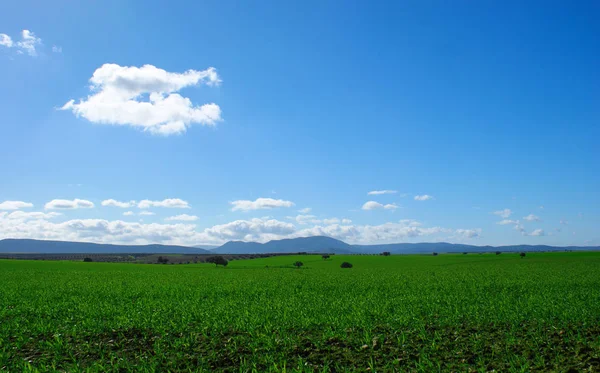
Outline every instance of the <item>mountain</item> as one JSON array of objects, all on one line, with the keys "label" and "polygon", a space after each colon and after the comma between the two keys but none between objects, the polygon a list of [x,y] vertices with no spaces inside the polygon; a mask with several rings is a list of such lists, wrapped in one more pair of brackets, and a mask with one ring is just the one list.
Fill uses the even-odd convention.
[{"label": "mountain", "polygon": [[289,239],[273,240],[265,243],[234,241],[228,242],[221,246],[199,245],[195,247],[190,247],[170,245],[117,245],[80,242],[54,241],[23,239],[8,239],[0,240],[0,253],[16,253],[65,254],[88,253],[102,254],[131,253],[190,254],[250,254],[273,253],[295,253],[300,252],[319,253],[354,254],[377,254],[386,251],[396,254],[420,254],[462,252],[525,251],[529,252],[542,251],[557,251],[574,250],[600,251],[600,246],[575,246],[561,247],[542,245],[480,246],[440,242],[428,243],[404,243],[373,245],[351,245],[339,240],[325,236],[314,236]]},{"label": "mountain", "polygon": [[197,248],[207,250],[212,250],[220,246],[218,245],[194,245],[193,248]]},{"label": "mountain", "polygon": [[101,244],[82,242],[54,241],[23,239],[5,239],[0,241],[0,253],[59,253],[63,254],[80,253],[110,254],[119,253],[150,253],[173,254],[177,253],[200,254],[207,254],[211,252],[205,249],[181,246],[153,244],[151,245],[123,245]]},{"label": "mountain", "polygon": [[254,242],[231,241],[213,250],[214,253],[227,254],[249,254],[272,253],[317,252],[322,252],[342,254],[377,254],[386,251],[396,254],[429,254],[434,252],[441,253],[511,251],[525,251],[532,252],[536,251],[593,250],[600,250],[600,247],[573,246],[563,247],[540,245],[481,246],[441,242],[425,243],[405,243],[370,245],[351,245],[339,240],[324,236],[309,237],[269,241],[263,244]]},{"label": "mountain", "polygon": [[316,252],[346,254],[354,253],[352,246],[342,241],[330,237],[322,236],[315,236],[311,237],[304,237],[291,239],[273,240],[263,244],[254,242],[231,241],[211,251],[223,254],[245,254],[268,253],[284,253],[307,252]]}]

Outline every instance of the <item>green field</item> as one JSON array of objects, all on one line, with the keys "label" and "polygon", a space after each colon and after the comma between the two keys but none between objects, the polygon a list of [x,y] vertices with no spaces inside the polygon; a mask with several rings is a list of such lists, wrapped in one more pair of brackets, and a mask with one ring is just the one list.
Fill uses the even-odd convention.
[{"label": "green field", "polygon": [[[600,371],[600,253],[584,253],[531,253],[522,259],[515,253],[424,256],[335,256],[325,262],[318,256],[286,256],[230,262],[227,268],[204,264],[180,265],[159,265],[0,260],[0,371],[216,371],[422,371]],[[340,269],[341,261],[350,261],[355,268]],[[290,265],[298,259],[306,264],[299,270]]]}]

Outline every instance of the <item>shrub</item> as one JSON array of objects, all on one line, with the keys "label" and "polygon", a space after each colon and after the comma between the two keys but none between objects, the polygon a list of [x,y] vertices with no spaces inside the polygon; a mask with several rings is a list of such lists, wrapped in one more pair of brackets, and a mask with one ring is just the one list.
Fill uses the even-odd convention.
[{"label": "shrub", "polygon": [[165,264],[169,262],[169,259],[167,257],[159,256],[157,260],[158,264],[159,263]]},{"label": "shrub", "polygon": [[433,256],[437,256],[439,254],[437,252],[433,252]]},{"label": "shrub", "polygon": [[92,258],[86,257],[82,260],[85,262],[93,262]]},{"label": "shrub", "polygon": [[463,255],[467,255],[468,253],[467,252],[463,252]]},{"label": "shrub", "polygon": [[496,255],[500,255],[502,253],[500,251],[496,251],[495,253]]},{"label": "shrub", "polygon": [[206,259],[206,262],[215,264],[215,266],[221,265],[225,267],[226,266],[228,265],[228,261],[222,256],[214,256]]},{"label": "shrub", "polygon": [[519,254],[521,258],[525,257],[526,255],[526,253],[524,252],[522,252]]},{"label": "shrub", "polygon": [[351,268],[354,266],[350,263],[348,262],[344,262],[341,264],[341,268]]},{"label": "shrub", "polygon": [[302,267],[304,264],[300,261],[296,261],[293,265],[298,268]]},{"label": "shrub", "polygon": [[389,256],[392,254],[390,252],[386,251],[387,252],[382,252],[381,255],[385,256]]},{"label": "shrub", "polygon": [[323,260],[326,260],[330,258],[330,255],[324,254],[326,255],[322,255]]}]

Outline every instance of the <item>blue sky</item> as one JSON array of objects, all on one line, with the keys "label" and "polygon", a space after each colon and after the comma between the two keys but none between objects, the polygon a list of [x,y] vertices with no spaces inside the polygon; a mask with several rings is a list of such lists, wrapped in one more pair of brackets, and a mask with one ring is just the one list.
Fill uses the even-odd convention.
[{"label": "blue sky", "polygon": [[0,186],[0,238],[15,237],[133,243],[218,244],[231,240],[263,240],[321,234],[357,243],[445,241],[484,244],[600,245],[600,123],[600,23],[600,3],[592,1],[403,2],[181,2],[177,6],[163,2],[48,2],[7,1],[0,12],[0,159],[3,171]]}]

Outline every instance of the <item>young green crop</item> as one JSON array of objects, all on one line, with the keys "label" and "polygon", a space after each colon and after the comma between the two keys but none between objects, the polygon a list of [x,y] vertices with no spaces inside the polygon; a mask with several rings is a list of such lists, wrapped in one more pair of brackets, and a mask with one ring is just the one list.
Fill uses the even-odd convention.
[{"label": "young green crop", "polygon": [[[583,370],[600,365],[600,253],[577,253],[529,254],[522,260],[516,252],[497,255],[381,256],[332,256],[327,261],[316,255],[275,257],[231,262],[227,268],[206,264],[168,266],[158,265],[0,260],[0,371],[46,370],[239,371],[388,371],[458,371],[473,370],[520,371]],[[343,261],[351,262],[354,268],[339,268]],[[299,261],[305,264],[297,270],[293,264]]]}]

